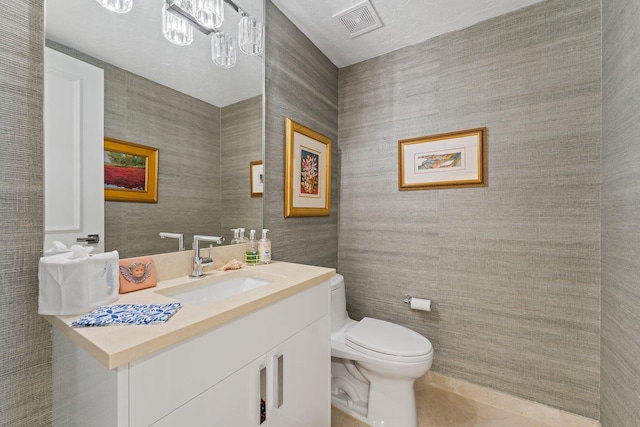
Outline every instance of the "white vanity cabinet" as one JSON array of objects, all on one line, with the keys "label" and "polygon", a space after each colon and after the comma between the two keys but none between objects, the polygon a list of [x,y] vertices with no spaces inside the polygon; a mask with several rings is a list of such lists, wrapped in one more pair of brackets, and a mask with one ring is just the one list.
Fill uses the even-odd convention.
[{"label": "white vanity cabinet", "polygon": [[[131,427],[210,426],[239,427],[249,426],[290,427],[325,427],[330,425],[330,334],[328,282],[324,282],[228,322],[168,348],[109,371],[57,332],[54,338],[54,425]],[[265,420],[261,423],[261,399],[263,399]]]},{"label": "white vanity cabinet", "polygon": [[[200,425],[223,426],[273,426],[290,427],[329,426],[330,422],[328,407],[329,401],[325,396],[329,386],[329,374],[323,370],[316,367],[323,366],[325,353],[320,337],[328,331],[326,322],[322,319],[315,322],[264,355],[255,360],[153,424],[154,427],[196,426]],[[261,419],[261,399],[264,405],[262,412],[265,418]]]}]

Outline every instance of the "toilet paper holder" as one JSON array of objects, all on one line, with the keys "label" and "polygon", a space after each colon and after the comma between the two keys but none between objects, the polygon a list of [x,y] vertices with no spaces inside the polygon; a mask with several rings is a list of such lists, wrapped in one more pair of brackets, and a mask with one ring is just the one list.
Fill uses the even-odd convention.
[{"label": "toilet paper holder", "polygon": [[403,302],[409,305],[412,310],[431,311],[432,307],[431,308],[432,300],[428,299],[413,297],[411,295],[407,295],[404,299]]},{"label": "toilet paper holder", "polygon": [[407,295],[404,299],[403,302],[406,304],[410,304],[413,297],[411,295]]}]

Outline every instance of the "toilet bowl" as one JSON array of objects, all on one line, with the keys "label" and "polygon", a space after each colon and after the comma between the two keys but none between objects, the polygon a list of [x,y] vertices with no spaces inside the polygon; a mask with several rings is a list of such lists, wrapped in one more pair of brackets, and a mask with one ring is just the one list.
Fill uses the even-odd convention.
[{"label": "toilet bowl", "polygon": [[347,314],[344,277],[338,274],[331,279],[331,385],[332,405],[357,419],[377,427],[417,427],[417,416],[413,386],[416,379],[425,374],[431,366],[433,357],[433,348],[428,339],[414,331],[399,325],[376,319],[364,317],[360,322],[349,318]]}]

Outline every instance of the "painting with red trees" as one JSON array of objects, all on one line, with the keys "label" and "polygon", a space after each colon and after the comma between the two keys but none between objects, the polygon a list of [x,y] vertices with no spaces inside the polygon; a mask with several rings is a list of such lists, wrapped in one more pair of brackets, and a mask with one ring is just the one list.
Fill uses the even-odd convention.
[{"label": "painting with red trees", "polygon": [[104,163],[104,182],[105,188],[136,190],[144,191],[146,187],[146,157],[110,151],[105,150]]}]

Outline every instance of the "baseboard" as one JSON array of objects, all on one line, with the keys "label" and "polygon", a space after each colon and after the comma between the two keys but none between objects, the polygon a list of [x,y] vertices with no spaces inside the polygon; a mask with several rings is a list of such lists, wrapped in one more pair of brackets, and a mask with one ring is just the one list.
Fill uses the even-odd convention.
[{"label": "baseboard", "polygon": [[461,380],[449,377],[430,371],[422,377],[416,380],[417,384],[427,384],[433,387],[457,394],[469,399],[539,422],[544,423],[552,427],[602,427],[598,421],[535,402],[520,398]]}]

